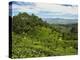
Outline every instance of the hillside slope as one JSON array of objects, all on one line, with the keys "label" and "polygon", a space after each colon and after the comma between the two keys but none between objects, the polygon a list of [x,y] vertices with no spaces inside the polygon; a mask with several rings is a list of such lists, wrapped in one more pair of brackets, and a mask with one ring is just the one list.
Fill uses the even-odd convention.
[{"label": "hillside slope", "polygon": [[[78,42],[77,44],[77,35],[76,37],[72,34],[77,34],[77,31],[76,33],[72,32],[71,31],[71,27],[67,27],[58,25],[59,26],[52,24],[54,25],[52,25],[48,23],[45,23],[47,22],[42,20],[42,19],[35,15],[34,14],[30,15],[24,12],[25,13],[20,13],[16,16],[13,16],[12,21],[13,22],[12,25],[12,58],[18,58],[33,57],[38,57],[51,56],[55,56],[70,55],[77,54],[77,48],[78,50],[77,46]],[[60,29],[61,26],[61,31]],[[74,37],[71,37],[72,36]]]}]

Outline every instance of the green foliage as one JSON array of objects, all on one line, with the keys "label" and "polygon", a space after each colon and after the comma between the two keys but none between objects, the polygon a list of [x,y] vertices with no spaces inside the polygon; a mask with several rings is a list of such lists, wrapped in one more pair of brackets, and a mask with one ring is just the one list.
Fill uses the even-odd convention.
[{"label": "green foliage", "polygon": [[74,28],[71,28],[75,26],[71,25],[67,26],[61,25],[54,25],[54,24],[52,25],[45,22],[40,18],[39,17],[34,15],[35,14],[30,15],[24,12],[25,13],[20,13],[16,16],[13,16],[13,20],[11,21],[13,21],[12,28],[13,28],[12,32],[13,30],[12,35],[12,58],[19,58],[34,57],[38,57],[51,56],[55,56],[70,55],[77,54],[78,47],[77,36],[76,37],[77,33],[78,32],[72,31],[70,31]]}]

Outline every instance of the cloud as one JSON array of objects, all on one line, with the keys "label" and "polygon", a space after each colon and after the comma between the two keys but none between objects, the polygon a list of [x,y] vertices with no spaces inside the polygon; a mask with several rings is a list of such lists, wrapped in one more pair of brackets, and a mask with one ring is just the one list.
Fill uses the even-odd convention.
[{"label": "cloud", "polygon": [[[78,11],[78,9],[76,5],[72,5],[60,4],[46,3],[40,3],[26,2],[14,2],[12,3],[12,7],[13,15],[14,15],[19,12],[26,12],[30,14],[33,13],[39,16],[40,17],[45,18],[49,17],[50,18],[57,17],[64,18],[62,17],[67,18],[77,18],[78,16],[77,17]],[[16,13],[16,11],[17,11],[17,12]]]},{"label": "cloud", "polygon": [[42,3],[36,3],[37,8],[38,8],[45,11],[56,12],[56,11],[59,12],[66,13],[77,14],[77,7],[67,7],[56,4],[52,4]]},{"label": "cloud", "polygon": [[66,7],[77,7],[77,5],[73,5],[67,4],[59,4]]},{"label": "cloud", "polygon": [[24,2],[22,2],[12,1],[8,4],[14,4],[23,6],[22,5],[26,6],[24,5],[35,5],[35,4],[31,2],[26,2],[28,3]]}]

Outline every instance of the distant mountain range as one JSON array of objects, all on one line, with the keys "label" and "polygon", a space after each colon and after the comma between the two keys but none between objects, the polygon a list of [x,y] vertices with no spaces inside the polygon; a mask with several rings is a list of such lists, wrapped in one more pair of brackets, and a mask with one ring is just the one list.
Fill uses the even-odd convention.
[{"label": "distant mountain range", "polygon": [[48,23],[53,24],[53,23],[56,24],[69,24],[78,23],[78,19],[69,19],[57,18],[44,18],[42,19]]}]

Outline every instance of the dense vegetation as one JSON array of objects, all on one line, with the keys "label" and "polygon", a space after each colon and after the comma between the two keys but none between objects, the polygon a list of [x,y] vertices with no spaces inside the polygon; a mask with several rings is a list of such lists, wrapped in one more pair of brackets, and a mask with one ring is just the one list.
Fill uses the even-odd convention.
[{"label": "dense vegetation", "polygon": [[78,46],[77,39],[78,41],[77,32],[77,23],[75,24],[65,24],[67,25],[63,24],[65,25],[61,24],[50,24],[45,21],[42,20],[42,19],[35,15],[34,14],[30,15],[24,12],[25,13],[20,13],[17,15],[12,17],[12,58],[18,58],[33,57],[38,57],[51,56],[55,56],[70,55],[77,54],[78,47],[77,44]]}]

